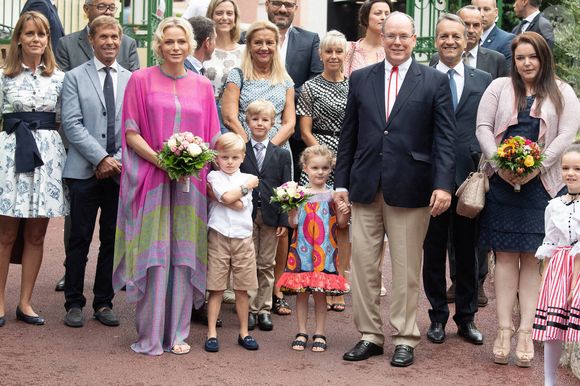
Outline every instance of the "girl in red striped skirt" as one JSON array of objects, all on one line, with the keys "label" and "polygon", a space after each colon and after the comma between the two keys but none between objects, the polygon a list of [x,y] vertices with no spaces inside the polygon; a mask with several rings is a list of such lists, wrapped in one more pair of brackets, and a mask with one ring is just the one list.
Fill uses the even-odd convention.
[{"label": "girl in red striped skirt", "polygon": [[545,211],[545,239],[535,254],[538,259],[549,259],[544,275],[533,326],[533,340],[544,341],[544,361],[545,385],[555,385],[556,371],[562,351],[562,342],[580,342],[580,246],[578,242],[580,235],[580,145],[576,144],[565,151],[562,157],[562,177],[569,193],[550,201]]}]

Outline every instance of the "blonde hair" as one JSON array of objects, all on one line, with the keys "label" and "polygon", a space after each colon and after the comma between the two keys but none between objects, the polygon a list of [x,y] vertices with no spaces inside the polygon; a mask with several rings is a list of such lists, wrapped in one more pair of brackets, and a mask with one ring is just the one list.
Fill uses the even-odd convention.
[{"label": "blonde hair", "polygon": [[246,120],[248,120],[250,116],[254,116],[260,114],[265,114],[269,115],[272,120],[274,120],[276,113],[275,108],[272,102],[263,99],[259,99],[254,101],[250,103],[246,109]]},{"label": "blonde hair", "polygon": [[300,165],[304,168],[306,167],[310,159],[316,156],[326,157],[329,162],[332,169],[335,167],[336,159],[334,153],[325,145],[315,145],[306,148],[302,153],[300,157]]},{"label": "blonde hair", "polygon": [[243,138],[238,134],[232,132],[228,132],[223,134],[219,136],[215,144],[215,147],[218,152],[223,151],[239,151],[245,154],[246,146]]},{"label": "blonde hair", "polygon": [[20,37],[26,23],[30,21],[35,25],[37,29],[45,33],[47,38],[47,44],[40,60],[44,65],[44,69],[41,73],[42,76],[51,76],[57,67],[53,52],[50,34],[50,28],[49,23],[46,17],[40,13],[35,11],[30,11],[22,14],[19,19],[14,29],[5,63],[4,75],[11,78],[19,75],[22,71],[22,47],[19,42]]},{"label": "blonde hair", "polygon": [[561,161],[566,154],[573,153],[579,153],[580,155],[580,141],[574,141],[573,144],[566,148],[562,154],[561,159]]},{"label": "blonde hair", "polygon": [[342,48],[346,54],[347,48],[347,40],[344,34],[336,30],[332,30],[327,32],[327,33],[320,42],[319,49],[319,53],[324,52],[327,48],[336,47]]},{"label": "blonde hair", "polygon": [[235,18],[234,23],[235,23],[234,27],[230,32],[230,37],[233,43],[237,43],[239,40],[241,35],[240,18],[239,8],[238,7],[234,0],[211,0],[207,10],[206,17],[213,20],[213,14],[216,8],[221,4],[225,2],[229,2],[233,5]]},{"label": "blonde hair", "polygon": [[164,60],[161,51],[161,46],[165,36],[164,37],[166,28],[174,27],[181,28],[184,32],[190,49],[187,55],[191,55],[197,47],[194,37],[193,29],[188,21],[179,17],[167,17],[160,22],[154,34],[152,44],[152,49],[157,60],[162,64]]},{"label": "blonde hair", "polygon": [[255,21],[249,28],[246,34],[246,45],[240,66],[245,80],[258,80],[259,78],[255,72],[251,55],[251,41],[257,31],[268,30],[274,32],[276,45],[274,50],[272,66],[269,81],[273,84],[284,84],[287,80],[291,80],[283,64],[280,56],[278,47],[280,34],[278,28],[271,21]]}]

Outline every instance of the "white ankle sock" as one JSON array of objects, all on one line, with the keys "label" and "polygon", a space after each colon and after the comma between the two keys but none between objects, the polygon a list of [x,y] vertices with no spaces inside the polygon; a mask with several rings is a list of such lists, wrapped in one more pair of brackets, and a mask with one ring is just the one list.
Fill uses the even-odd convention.
[{"label": "white ankle sock", "polygon": [[545,386],[552,386],[556,385],[556,372],[562,352],[562,341],[554,340],[549,341],[544,341],[544,370]]}]

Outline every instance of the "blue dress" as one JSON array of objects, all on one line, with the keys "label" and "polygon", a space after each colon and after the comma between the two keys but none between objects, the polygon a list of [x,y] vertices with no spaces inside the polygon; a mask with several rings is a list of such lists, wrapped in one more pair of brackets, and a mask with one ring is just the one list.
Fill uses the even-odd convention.
[{"label": "blue dress", "polygon": [[[544,213],[550,197],[538,176],[521,186],[521,192],[515,192],[513,187],[495,173],[490,179],[490,189],[486,196],[486,203],[480,219],[480,234],[479,243],[480,247],[495,251],[506,252],[517,252],[534,253],[542,243],[544,236]],[[527,107],[518,113],[518,123],[507,128],[502,141],[511,136],[521,136],[534,141],[538,141],[540,126],[540,120],[530,116],[531,107],[534,101],[534,96],[527,98]]]}]

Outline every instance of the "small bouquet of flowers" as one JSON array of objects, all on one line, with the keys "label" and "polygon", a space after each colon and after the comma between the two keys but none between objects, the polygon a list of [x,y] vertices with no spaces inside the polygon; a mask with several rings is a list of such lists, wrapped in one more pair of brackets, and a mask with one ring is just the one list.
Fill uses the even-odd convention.
[{"label": "small bouquet of flowers", "polygon": [[216,151],[210,150],[207,143],[203,142],[202,138],[194,135],[190,132],[180,132],[172,135],[164,145],[162,150],[158,154],[159,165],[166,170],[170,179],[174,180],[178,180],[185,177],[183,192],[189,192],[190,186],[190,181],[189,177],[192,175],[199,179],[199,173],[206,165],[214,160],[216,156]]},{"label": "small bouquet of flowers", "polygon": [[[499,168],[508,170],[520,177],[526,176],[541,166],[544,156],[541,152],[541,148],[539,144],[526,138],[519,136],[514,136],[504,140],[498,148],[492,159]],[[516,192],[520,191],[521,185],[517,184],[513,187]]]},{"label": "small bouquet of flowers", "polygon": [[270,203],[276,203],[280,204],[281,210],[282,212],[287,213],[293,209],[297,208],[309,198],[313,195],[309,194],[306,194],[305,188],[299,185],[293,181],[289,181],[278,187],[273,189],[273,194],[270,199]]}]

